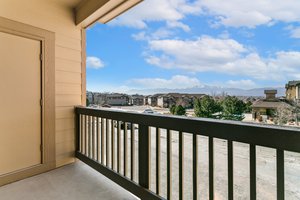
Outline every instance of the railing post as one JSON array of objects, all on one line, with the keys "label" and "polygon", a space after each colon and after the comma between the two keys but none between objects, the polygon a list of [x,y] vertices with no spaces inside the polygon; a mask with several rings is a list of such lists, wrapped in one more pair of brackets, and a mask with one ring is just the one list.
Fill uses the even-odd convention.
[{"label": "railing post", "polygon": [[149,189],[150,181],[150,138],[149,127],[144,125],[139,125],[139,129],[138,148],[138,155],[139,175],[139,185],[147,189]]},{"label": "railing post", "polygon": [[76,142],[76,152],[79,152],[80,150],[80,114],[77,113],[77,109],[75,107],[75,132],[76,136],[75,134]]}]

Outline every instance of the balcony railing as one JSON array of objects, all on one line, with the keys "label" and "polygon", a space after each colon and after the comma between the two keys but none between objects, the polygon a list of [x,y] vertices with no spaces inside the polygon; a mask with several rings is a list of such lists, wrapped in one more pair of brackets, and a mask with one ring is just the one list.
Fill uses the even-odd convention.
[{"label": "balcony railing", "polygon": [[[142,199],[164,199],[161,194],[162,184],[162,178],[166,178],[166,184],[163,185],[166,189],[165,199],[171,199],[173,193],[177,193],[178,199],[183,199],[184,193],[184,170],[185,156],[184,152],[187,146],[184,146],[184,138],[188,135],[191,139],[192,174],[191,182],[192,188],[192,199],[198,199],[199,191],[198,169],[199,161],[199,157],[198,153],[201,146],[198,145],[198,138],[202,136],[206,136],[208,143],[208,186],[208,196],[210,200],[214,199],[215,190],[214,183],[215,179],[214,162],[215,139],[221,139],[227,141],[227,199],[233,199],[234,195],[234,157],[233,148],[235,142],[245,143],[249,145],[249,175],[250,199],[253,200],[257,198],[257,176],[256,172],[257,166],[256,162],[258,153],[255,149],[259,146],[275,149],[276,153],[276,190],[277,199],[282,200],[285,198],[285,167],[284,156],[285,151],[300,152],[300,133],[297,129],[276,127],[272,126],[247,124],[239,122],[225,121],[197,118],[192,118],[146,114],[131,112],[116,111],[111,109],[95,109],[80,107],[76,107],[76,126],[77,134],[76,157],[92,167],[130,192]],[[172,190],[172,175],[175,171],[172,167],[172,159],[174,155],[178,157],[178,190]],[[166,135],[166,159],[162,162],[161,153],[162,144],[161,139],[162,134]],[[172,141],[174,135],[178,136],[178,150],[172,149]],[[163,177],[161,167],[163,163],[166,167],[166,177]],[[150,154],[154,147],[155,151],[154,161]],[[155,163],[155,174],[151,175],[153,163]],[[152,177],[155,180],[154,187],[150,187]],[[155,140],[151,142],[152,135],[155,135]]]}]

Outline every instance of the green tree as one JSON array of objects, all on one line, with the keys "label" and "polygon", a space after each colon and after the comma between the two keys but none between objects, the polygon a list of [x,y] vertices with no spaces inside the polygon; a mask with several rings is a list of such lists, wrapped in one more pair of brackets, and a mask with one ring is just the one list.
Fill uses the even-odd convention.
[{"label": "green tree", "polygon": [[244,119],[243,113],[245,112],[246,108],[246,104],[241,100],[234,96],[227,96],[222,102],[223,111],[222,118],[224,119],[231,120],[235,120],[240,121]]},{"label": "green tree", "polygon": [[215,114],[222,111],[222,108],[218,102],[214,100],[215,99],[210,96],[205,96],[200,99],[196,99],[194,105],[194,111],[196,116],[199,117],[214,118],[218,118],[217,114],[216,116]]},{"label": "green tree", "polygon": [[86,98],[86,106],[89,106],[90,104],[89,100],[90,99]]},{"label": "green tree", "polygon": [[175,110],[175,114],[178,115],[185,115],[186,113],[186,109],[181,105],[177,106],[176,106]]},{"label": "green tree", "polygon": [[252,111],[252,102],[251,101],[247,101],[245,105],[245,112],[247,113],[251,113]]},{"label": "green tree", "polygon": [[175,114],[176,106],[177,105],[172,105],[169,109],[171,114],[175,115],[173,114]]},{"label": "green tree", "polygon": [[176,106],[177,105],[172,105],[170,108],[170,113],[174,115],[185,115],[186,114],[186,110],[182,105]]}]

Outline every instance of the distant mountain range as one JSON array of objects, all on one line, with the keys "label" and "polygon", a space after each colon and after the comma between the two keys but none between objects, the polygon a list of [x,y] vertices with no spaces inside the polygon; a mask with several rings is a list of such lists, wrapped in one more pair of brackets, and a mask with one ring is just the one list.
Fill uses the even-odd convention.
[{"label": "distant mountain range", "polygon": [[205,86],[189,88],[181,89],[170,89],[166,88],[150,89],[134,89],[126,91],[126,93],[131,94],[139,94],[148,95],[160,93],[196,93],[212,95],[220,95],[225,93],[229,95],[236,96],[265,96],[264,91],[264,90],[269,89],[273,89],[277,90],[277,96],[285,96],[285,88],[283,87],[272,87],[260,88],[248,89],[230,88],[226,88],[214,86],[209,86],[205,85]]}]

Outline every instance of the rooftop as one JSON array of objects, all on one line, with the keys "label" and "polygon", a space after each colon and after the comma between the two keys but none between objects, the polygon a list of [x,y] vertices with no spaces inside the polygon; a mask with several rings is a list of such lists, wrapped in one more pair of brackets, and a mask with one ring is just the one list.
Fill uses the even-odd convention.
[{"label": "rooftop", "polygon": [[287,85],[286,83],[286,87],[291,86],[295,86],[300,84],[300,80],[292,80],[294,81],[289,81]]},{"label": "rooftop", "polygon": [[280,101],[269,101],[263,100],[259,100],[255,102],[254,102],[252,106],[254,108],[278,108],[282,106],[285,107],[289,107],[290,105],[284,102]]}]

